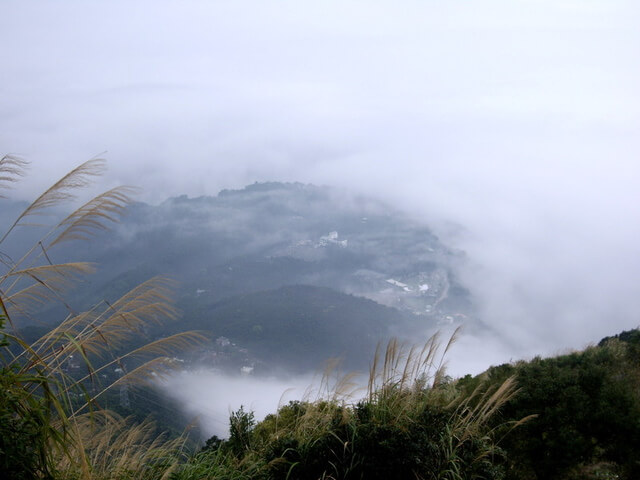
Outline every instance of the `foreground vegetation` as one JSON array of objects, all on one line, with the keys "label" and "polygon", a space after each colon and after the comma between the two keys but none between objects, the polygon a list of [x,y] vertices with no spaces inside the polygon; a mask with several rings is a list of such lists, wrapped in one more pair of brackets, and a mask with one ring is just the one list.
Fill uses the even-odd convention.
[{"label": "foreground vegetation", "polygon": [[[131,339],[143,335],[149,325],[177,316],[170,299],[170,284],[163,278],[152,278],[116,299],[99,301],[86,311],[78,312],[65,301],[65,295],[82,276],[92,271],[93,266],[84,262],[55,263],[51,260],[58,246],[72,240],[86,239],[116,221],[130,200],[131,188],[116,187],[90,200],[45,232],[33,246],[14,245],[12,249],[4,249],[16,228],[33,225],[35,217],[41,217],[63,202],[75,199],[75,190],[88,185],[91,179],[103,171],[104,161],[95,159],[84,163],[64,176],[30,204],[6,230],[0,241],[0,469],[4,478],[19,479],[42,478],[121,478],[129,474],[139,477],[158,478],[158,472],[168,473],[181,454],[180,439],[167,442],[154,437],[152,425],[147,422],[136,426],[101,407],[101,401],[118,388],[132,388],[171,367],[171,358],[165,354],[191,346],[202,339],[198,334],[186,332],[163,338],[148,338],[144,345],[129,350]],[[24,319],[36,320],[43,306],[54,302],[66,309],[66,318],[33,342],[25,342],[15,324]],[[26,161],[6,155],[0,159],[0,187],[7,187],[25,173]]]},{"label": "foreground vegetation", "polygon": [[[468,395],[461,395],[455,384],[446,381],[440,363],[437,338],[432,338],[423,349],[404,349],[394,341],[390,342],[385,352],[373,363],[366,397],[354,404],[348,402],[348,380],[342,379],[325,395],[312,401],[292,402],[256,424],[251,413],[240,410],[231,415],[229,440],[210,439],[204,449],[176,474],[176,479],[217,478],[296,479],[337,478],[395,479],[418,478],[429,479],[504,478],[504,453],[496,444],[495,431],[488,421],[515,392],[514,379],[508,379],[495,389],[480,388]],[[506,424],[500,428],[509,429],[516,425]]]},{"label": "foreground vegetation", "polygon": [[507,403],[493,422],[497,423],[534,414],[537,416],[511,433],[502,444],[509,460],[507,479],[610,479],[617,478],[640,479],[640,352],[640,331],[632,330],[610,338],[603,339],[598,345],[579,352],[546,359],[541,358],[493,367],[478,378],[465,377],[458,382],[459,387],[471,391],[480,383],[499,384],[506,378],[516,378],[520,392]]},{"label": "foreground vegetation", "polygon": [[372,378],[381,379],[363,400],[351,405],[337,398],[291,403],[257,424],[251,414],[241,410],[232,414],[229,440],[210,439],[204,449],[179,470],[174,478],[187,480],[205,478],[236,479],[380,478],[467,479],[473,478],[521,480],[640,479],[640,342],[640,331],[632,330],[602,341],[598,345],[579,352],[546,359],[541,358],[493,367],[481,375],[452,381],[442,376],[441,369],[431,376],[414,365],[433,365],[432,361],[414,361],[415,352],[405,355],[395,343],[390,343],[380,375],[374,373]]},{"label": "foreground vegetation", "polygon": [[[59,243],[88,237],[116,219],[129,200],[130,189],[120,187],[104,193],[72,212],[17,258],[1,248],[14,229],[28,223],[28,219],[68,199],[102,169],[102,161],[91,160],[69,173],[32,203],[0,239],[0,474],[11,479],[258,479],[523,479],[640,479],[640,347],[640,333],[636,330],[603,340],[600,345],[568,355],[492,367],[482,375],[453,380],[446,376],[443,361],[452,340],[442,350],[436,336],[420,348],[409,348],[392,341],[373,358],[366,391],[355,390],[351,377],[327,374],[315,397],[287,404],[260,422],[242,408],[231,415],[229,439],[210,438],[199,453],[187,452],[184,437],[160,435],[151,421],[135,422],[106,409],[106,399],[124,385],[131,388],[173,366],[166,354],[201,340],[197,334],[181,333],[168,338],[148,337],[148,325],[175,317],[168,281],[154,277],[117,299],[99,301],[86,312],[77,312],[64,301],[64,294],[78,277],[92,270],[86,263],[53,264],[50,253]],[[62,322],[39,338],[26,342],[14,327],[16,318],[38,315],[40,306],[52,301],[62,304],[69,312]],[[26,165],[20,159],[5,156],[0,161],[0,187],[18,178]],[[130,340],[142,336],[145,342]]]}]

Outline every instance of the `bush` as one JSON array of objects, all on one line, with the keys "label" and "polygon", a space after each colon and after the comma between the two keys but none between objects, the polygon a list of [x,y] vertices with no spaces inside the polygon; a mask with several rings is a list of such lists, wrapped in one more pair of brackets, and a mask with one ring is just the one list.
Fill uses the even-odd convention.
[{"label": "bush", "polygon": [[[446,479],[481,478],[498,480],[504,477],[504,453],[494,442],[488,422],[503,404],[514,394],[514,385],[511,379],[497,388],[467,393],[446,381],[440,369],[434,371],[424,370],[425,365],[438,365],[435,359],[437,349],[434,338],[423,350],[403,349],[394,340],[389,344],[383,362],[375,361],[371,373],[368,397],[354,404],[349,404],[339,392],[346,382],[339,382],[327,398],[291,402],[253,427],[253,417],[242,409],[231,415],[230,440],[219,443],[217,437],[210,442],[219,446],[215,452],[208,450],[207,462],[214,459],[228,466],[233,463],[253,466],[255,478],[266,478],[275,480],[338,479]],[[191,471],[204,459],[197,457],[183,471]],[[176,478],[191,478],[180,474]],[[221,468],[219,463],[212,471]]]},{"label": "bush", "polygon": [[[500,382],[505,376],[516,375],[521,392],[502,409],[501,421],[518,419],[530,415],[537,415],[507,438],[504,445],[509,457],[509,478],[518,479],[612,478],[617,474],[620,478],[633,479],[640,478],[640,455],[637,448],[640,442],[640,365],[634,343],[626,343],[613,338],[597,347],[591,347],[583,352],[546,359],[536,358],[531,361],[491,368],[487,373],[493,381]],[[630,341],[636,336],[628,335]]]}]

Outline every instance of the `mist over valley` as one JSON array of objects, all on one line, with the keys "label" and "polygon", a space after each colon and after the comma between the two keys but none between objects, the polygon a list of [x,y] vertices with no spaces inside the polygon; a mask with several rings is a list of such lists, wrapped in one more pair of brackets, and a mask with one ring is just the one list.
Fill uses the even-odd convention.
[{"label": "mist over valley", "polygon": [[[445,343],[457,327],[463,328],[447,356],[454,359],[451,375],[482,371],[489,364],[477,362],[478,356],[497,365],[518,355],[509,339],[486,320],[475,302],[482,290],[464,283],[463,278],[472,278],[473,262],[465,252],[444,244],[426,224],[382,201],[336,188],[297,183],[257,182],[238,190],[223,190],[215,196],[169,198],[157,205],[136,202],[110,231],[103,232],[101,242],[76,242],[50,250],[47,255],[57,260],[75,258],[96,263],[97,271],[71,292],[71,304],[83,309],[104,299],[111,301],[155,275],[166,275],[172,280],[179,319],[144,330],[142,342],[189,330],[203,332],[209,340],[196,350],[177,354],[178,372],[156,385],[161,399],[152,400],[165,405],[156,415],[167,415],[167,408],[180,409],[182,415],[173,419],[175,429],[196,418],[204,437],[226,434],[228,413],[243,404],[263,415],[276,409],[291,386],[301,399],[307,390],[317,388],[327,362],[337,360],[337,372],[367,372],[378,348],[392,338],[411,344],[420,344],[438,332]],[[28,340],[51,327],[31,321],[35,318],[61,318],[65,308],[58,306],[16,317]],[[6,253],[34,239],[38,231],[18,229]],[[23,205],[15,202],[5,213],[17,212]]]},{"label": "mist over valley", "polygon": [[[86,308],[103,298],[111,301],[152,276],[165,275],[175,281],[176,303],[180,319],[144,332],[146,337],[152,339],[191,329],[206,333],[211,343],[181,358],[187,369],[209,369],[227,377],[311,376],[321,371],[328,359],[340,359],[342,371],[367,371],[379,344],[384,345],[393,336],[405,341],[422,342],[439,330],[451,331],[462,324],[469,333],[487,329],[475,312],[469,291],[457,279],[456,271],[465,261],[464,253],[447,247],[425,226],[380,201],[333,188],[295,183],[255,183],[240,190],[224,190],[214,197],[174,197],[154,206],[142,203],[132,205],[123,219],[99,242],[78,242],[47,253],[55,259],[75,258],[96,263],[97,271],[72,292],[73,304]],[[30,323],[30,318],[56,318],[65,313],[59,308],[16,318],[31,336],[51,326]],[[34,231],[24,230],[13,239],[16,246],[26,243]],[[221,399],[229,389],[219,389]]]},{"label": "mist over valley", "polygon": [[136,478],[294,480],[321,478],[485,478],[495,480],[640,479],[640,333],[640,121],[639,4],[625,0],[340,2],[159,0],[92,2],[1,1],[0,168],[0,472],[15,478],[85,479]]}]

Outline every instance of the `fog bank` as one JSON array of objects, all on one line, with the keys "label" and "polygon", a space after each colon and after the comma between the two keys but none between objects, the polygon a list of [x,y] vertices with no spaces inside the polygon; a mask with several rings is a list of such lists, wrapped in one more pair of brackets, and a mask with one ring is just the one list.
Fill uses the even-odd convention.
[{"label": "fog bank", "polygon": [[266,179],[336,185],[387,200],[430,224],[445,242],[466,252],[468,260],[459,274],[473,294],[496,345],[482,353],[483,339],[468,339],[476,369],[514,355],[548,354],[575,347],[638,325],[640,306],[640,198],[636,192],[640,181],[640,62],[640,4],[625,0],[432,2],[255,2],[156,1],[92,3],[75,1],[27,2],[7,0],[0,5],[0,14],[6,21],[0,35],[3,68],[0,151],[24,155],[35,165],[18,196],[30,197],[77,164],[106,150],[111,169],[100,188],[126,183],[144,188],[141,199],[157,203],[174,194],[204,195]]},{"label": "fog bank", "polygon": [[187,418],[192,418],[202,431],[205,439],[215,435],[221,438],[228,438],[229,430],[229,417],[232,411],[236,411],[242,406],[246,412],[254,412],[256,421],[260,421],[268,414],[276,412],[279,406],[285,405],[292,400],[299,400],[313,395],[312,387],[314,383],[313,375],[284,378],[268,378],[225,374],[211,369],[201,368],[171,375],[161,385],[162,391],[180,405]]}]

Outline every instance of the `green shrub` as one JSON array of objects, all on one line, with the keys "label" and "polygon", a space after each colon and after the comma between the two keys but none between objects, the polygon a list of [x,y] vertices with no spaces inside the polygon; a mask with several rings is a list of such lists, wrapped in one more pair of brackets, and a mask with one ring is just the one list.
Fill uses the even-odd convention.
[{"label": "green shrub", "polygon": [[431,372],[432,365],[437,365],[435,339],[422,350],[404,349],[394,341],[390,342],[382,362],[374,361],[367,397],[353,404],[338,392],[347,382],[337,382],[336,391],[329,391],[326,399],[291,402],[254,426],[253,417],[242,409],[231,414],[230,440],[219,442],[217,437],[210,442],[217,450],[207,449],[207,458],[195,457],[177,478],[189,478],[188,473],[214,460],[215,466],[208,467],[210,472],[218,471],[224,466],[249,464],[255,466],[254,477],[276,480],[337,479],[405,479],[410,478],[454,480],[476,478],[498,480],[504,477],[504,453],[495,443],[489,421],[515,391],[513,380],[509,379],[497,388],[488,388],[467,393],[451,382],[446,381],[439,368]]}]

